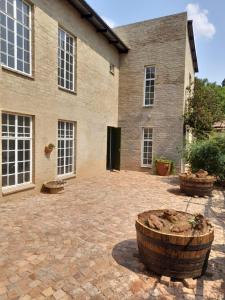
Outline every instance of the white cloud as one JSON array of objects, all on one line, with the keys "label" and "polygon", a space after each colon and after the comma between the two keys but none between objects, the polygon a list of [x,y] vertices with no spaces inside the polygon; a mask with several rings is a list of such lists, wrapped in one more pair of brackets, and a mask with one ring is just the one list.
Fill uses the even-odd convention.
[{"label": "white cloud", "polygon": [[215,26],[211,23],[209,22],[208,15],[208,10],[203,9],[202,10],[198,4],[195,4],[189,3],[186,8],[188,13],[188,16],[190,20],[193,20],[195,34],[198,36],[208,38],[212,38],[216,32],[216,30]]},{"label": "white cloud", "polygon": [[105,21],[108,26],[112,28],[116,26],[116,23],[111,19],[104,16],[101,16],[101,18]]}]

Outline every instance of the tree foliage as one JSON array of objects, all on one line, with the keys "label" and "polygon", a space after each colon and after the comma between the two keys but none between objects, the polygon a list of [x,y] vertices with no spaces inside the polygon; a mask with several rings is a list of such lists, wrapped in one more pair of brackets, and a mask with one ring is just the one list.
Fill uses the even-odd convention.
[{"label": "tree foliage", "polygon": [[225,134],[219,133],[213,134],[207,139],[203,140],[198,140],[191,144],[189,146],[186,150],[186,159],[190,163],[193,173],[201,169],[208,171],[209,174],[217,176],[217,178],[221,180],[225,180]]},{"label": "tree foliage", "polygon": [[193,86],[188,87],[187,91],[188,95],[188,99],[187,103],[186,112],[184,117],[186,126],[187,125],[192,129],[194,136],[198,139],[206,138],[213,130],[214,123],[225,120],[225,87],[218,86],[216,83],[211,83],[206,79],[201,79],[195,78],[194,87],[193,91]]}]

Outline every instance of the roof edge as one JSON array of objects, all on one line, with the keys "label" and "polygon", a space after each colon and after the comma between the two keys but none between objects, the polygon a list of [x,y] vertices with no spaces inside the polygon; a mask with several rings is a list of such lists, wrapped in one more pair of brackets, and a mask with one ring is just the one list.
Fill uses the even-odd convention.
[{"label": "roof edge", "polygon": [[121,28],[128,27],[136,25],[139,26],[137,25],[142,25],[144,23],[149,23],[159,21],[170,18],[178,17],[183,16],[187,16],[187,12],[183,11],[185,12],[180,12],[168,15],[166,15],[162,16],[149,19],[146,19],[130,23],[121,25],[114,27],[114,30],[120,29]]},{"label": "roof edge", "polygon": [[194,70],[197,74],[199,72],[197,56],[196,51],[194,35],[193,28],[193,22],[192,20],[188,20],[187,24],[188,28],[188,32],[189,40],[191,51],[192,58],[194,69]]},{"label": "roof edge", "polygon": [[80,14],[83,19],[85,19],[95,27],[97,32],[103,35],[109,42],[111,44],[121,53],[128,53],[129,49],[126,45],[118,36],[106,23],[95,11],[85,0],[68,0],[68,1]]}]

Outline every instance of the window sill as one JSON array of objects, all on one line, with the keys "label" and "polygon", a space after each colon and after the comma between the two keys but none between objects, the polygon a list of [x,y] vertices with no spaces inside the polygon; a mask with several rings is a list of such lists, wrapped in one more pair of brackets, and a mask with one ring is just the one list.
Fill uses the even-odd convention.
[{"label": "window sill", "polygon": [[144,108],[154,107],[154,104],[150,105],[143,105],[143,109]]},{"label": "window sill", "polygon": [[2,191],[2,195],[4,196],[20,192],[27,190],[33,189],[35,188],[35,184],[31,183],[29,184],[25,184],[20,186],[12,187],[3,188]]},{"label": "window sill", "polygon": [[146,166],[142,165],[141,168],[146,168],[151,169],[152,167],[152,165]]},{"label": "window sill", "polygon": [[62,87],[58,85],[58,89],[61,90],[70,94],[77,95],[77,92],[76,91],[72,91]]},{"label": "window sill", "polygon": [[58,176],[58,179],[63,180],[67,180],[76,178],[76,174],[70,174],[66,175],[62,175]]},{"label": "window sill", "polygon": [[2,70],[14,73],[18,75],[29,79],[34,80],[34,77],[33,76],[19,71],[4,65],[1,65]]}]

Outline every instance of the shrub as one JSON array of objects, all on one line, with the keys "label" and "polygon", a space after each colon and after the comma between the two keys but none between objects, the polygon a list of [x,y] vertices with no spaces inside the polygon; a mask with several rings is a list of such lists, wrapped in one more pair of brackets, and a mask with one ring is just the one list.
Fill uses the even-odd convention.
[{"label": "shrub", "polygon": [[186,152],[186,159],[190,164],[193,171],[194,172],[198,171],[199,169],[203,169],[207,171],[211,175],[216,175],[219,179],[224,180],[225,178],[225,134],[214,134],[208,138],[210,139],[197,141],[190,145]]}]

